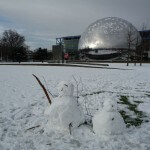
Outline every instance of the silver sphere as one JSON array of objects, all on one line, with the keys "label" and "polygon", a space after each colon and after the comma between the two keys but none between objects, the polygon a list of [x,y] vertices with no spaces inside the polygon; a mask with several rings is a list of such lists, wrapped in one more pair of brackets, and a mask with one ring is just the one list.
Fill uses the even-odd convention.
[{"label": "silver sphere", "polygon": [[79,43],[78,49],[84,49],[88,48],[95,49],[123,49],[121,48],[127,49],[128,47],[128,35],[130,31],[131,33],[131,37],[132,41],[131,48],[134,49],[138,39],[138,44],[140,43],[141,39],[139,32],[137,30],[132,24],[125,20],[120,18],[114,17],[107,17],[109,18],[105,18],[98,20],[90,25],[89,25],[85,31],[81,36]]}]

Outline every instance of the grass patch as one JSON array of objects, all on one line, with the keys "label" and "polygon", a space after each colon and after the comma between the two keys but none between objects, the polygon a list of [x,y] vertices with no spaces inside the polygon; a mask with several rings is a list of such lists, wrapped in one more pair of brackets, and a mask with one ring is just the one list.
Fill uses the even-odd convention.
[{"label": "grass patch", "polygon": [[[134,118],[130,117],[132,116],[127,115],[127,113],[123,110],[119,111],[124,120],[124,121],[127,125],[127,127],[134,126],[139,126],[144,122],[143,118],[147,117],[144,112],[138,110],[137,108],[139,103],[143,103],[140,101],[133,101],[137,104],[133,104],[129,101],[129,97],[127,96],[125,96],[121,95],[119,100],[121,101],[118,103],[122,104],[127,105],[127,108],[131,111],[135,113],[136,117]],[[148,121],[147,119],[146,122]]]},{"label": "grass patch", "polygon": [[144,94],[148,97],[150,97],[150,94]]}]

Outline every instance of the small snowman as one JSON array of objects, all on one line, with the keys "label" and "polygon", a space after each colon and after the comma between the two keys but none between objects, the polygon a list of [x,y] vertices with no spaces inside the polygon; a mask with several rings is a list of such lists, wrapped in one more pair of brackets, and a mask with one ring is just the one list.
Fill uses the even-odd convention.
[{"label": "small snowman", "polygon": [[53,99],[53,101],[51,105],[45,112],[48,118],[48,121],[46,126],[51,129],[54,128],[60,130],[67,130],[67,131],[71,128],[69,127],[76,128],[81,124],[85,122],[84,114],[83,111],[80,106],[78,106],[76,98],[73,96],[74,90],[74,85],[65,81],[61,81],[58,85],[58,92],[59,96]]},{"label": "small snowman", "polygon": [[96,134],[100,136],[103,135],[115,135],[120,134],[124,132],[126,128],[126,126],[123,119],[120,114],[117,110],[117,102],[113,100],[108,100],[104,102],[104,106],[102,110],[97,112],[93,118],[93,129]]}]

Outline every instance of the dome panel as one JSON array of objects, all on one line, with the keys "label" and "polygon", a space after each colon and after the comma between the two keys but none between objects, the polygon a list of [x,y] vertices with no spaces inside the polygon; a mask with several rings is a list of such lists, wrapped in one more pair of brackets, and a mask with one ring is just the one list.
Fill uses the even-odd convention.
[{"label": "dome panel", "polygon": [[131,49],[132,48],[134,50],[137,37],[138,37],[139,41],[141,40],[140,34],[139,33],[135,27],[132,24],[125,20],[120,18],[114,17],[107,17],[109,18],[105,18],[98,20],[90,25],[90,27],[89,25],[83,34],[82,34],[80,39],[78,48],[81,49],[89,48],[94,49],[107,49],[118,48],[116,49],[124,48],[128,48],[128,34],[130,30],[131,32],[131,38],[136,40],[133,41]]}]

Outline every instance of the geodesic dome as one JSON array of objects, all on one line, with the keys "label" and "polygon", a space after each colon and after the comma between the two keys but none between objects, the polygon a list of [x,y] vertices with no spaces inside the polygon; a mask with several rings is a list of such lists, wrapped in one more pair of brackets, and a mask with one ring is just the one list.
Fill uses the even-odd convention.
[{"label": "geodesic dome", "polygon": [[124,49],[128,48],[128,33],[131,32],[132,45],[131,46],[132,49],[135,49],[135,46],[138,38],[138,43],[140,43],[141,39],[139,32],[137,30],[132,24],[125,20],[120,18],[114,17],[107,17],[109,18],[105,18],[98,20],[87,27],[87,28],[83,33],[81,36],[79,43],[78,49],[84,49],[88,48],[95,49],[120,49],[124,48]]}]

